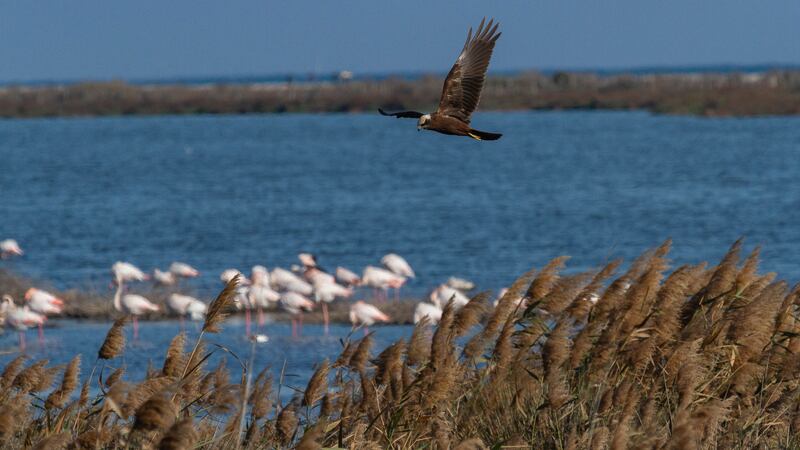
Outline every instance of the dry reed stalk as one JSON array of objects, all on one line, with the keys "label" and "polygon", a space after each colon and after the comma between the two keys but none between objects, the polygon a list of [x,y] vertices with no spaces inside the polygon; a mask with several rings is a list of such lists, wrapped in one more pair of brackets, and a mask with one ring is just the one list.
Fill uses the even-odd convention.
[{"label": "dry reed stalk", "polygon": [[66,449],[72,438],[69,432],[58,432],[50,435],[39,441],[33,448],[35,450],[61,450]]},{"label": "dry reed stalk", "polygon": [[370,349],[373,342],[372,333],[371,333],[361,339],[359,343],[348,362],[348,366],[357,372],[361,372],[365,370],[370,357]]},{"label": "dry reed stalk", "polygon": [[237,275],[232,278],[209,306],[202,329],[202,333],[219,333],[221,325],[227,315],[226,312],[233,304],[237,288],[241,280],[241,275]]},{"label": "dry reed stalk", "polygon": [[544,298],[550,291],[559,277],[559,272],[564,268],[566,261],[570,258],[567,256],[559,256],[548,262],[541,270],[537,276],[533,280],[525,294],[525,298],[535,301]]},{"label": "dry reed stalk", "polygon": [[277,417],[275,425],[278,442],[281,446],[288,446],[293,440],[299,422],[295,413],[295,408],[293,404],[289,404],[281,410]]},{"label": "dry reed stalk", "polygon": [[113,359],[123,352],[125,344],[125,339],[123,330],[128,318],[126,316],[117,319],[109,330],[103,343],[98,353],[98,358],[105,360]]},{"label": "dry reed stalk", "polygon": [[407,358],[407,364],[411,366],[418,366],[427,361],[430,355],[430,343],[431,337],[428,326],[430,320],[426,317],[416,324],[408,343]]},{"label": "dry reed stalk", "polygon": [[163,366],[161,372],[161,374],[165,376],[176,377],[180,376],[182,371],[186,364],[184,351],[186,336],[184,332],[181,332],[172,339],[168,348]]},{"label": "dry reed stalk", "polygon": [[317,368],[310,379],[304,392],[303,400],[301,405],[307,407],[313,407],[322,397],[327,390],[328,383],[327,383],[329,368],[329,363],[326,358]]},{"label": "dry reed stalk", "polygon": [[106,379],[104,383],[107,388],[109,388],[119,381],[122,377],[124,375],[125,371],[124,367],[121,367],[114,370]]},{"label": "dry reed stalk", "polygon": [[193,421],[191,417],[187,417],[174,423],[164,435],[158,445],[158,450],[189,450],[195,448],[198,437]]},{"label": "dry reed stalk", "polygon": [[6,365],[2,374],[0,377],[0,388],[5,389],[11,386],[14,380],[24,365],[27,358],[26,356],[21,354],[15,358]]},{"label": "dry reed stalk", "polygon": [[758,267],[761,248],[757,246],[749,255],[743,264],[736,277],[734,284],[734,292],[737,294],[741,294],[747,286],[757,278]]},{"label": "dry reed stalk", "polygon": [[21,370],[12,383],[12,386],[24,394],[30,392],[37,388],[42,382],[43,377],[45,377],[46,365],[49,361],[45,360],[40,360]]},{"label": "dry reed stalk", "polygon": [[462,308],[457,313],[453,325],[453,333],[455,337],[459,337],[465,334],[475,325],[479,322],[486,309],[486,304],[491,296],[490,292],[486,291],[476,295]]},{"label": "dry reed stalk", "polygon": [[62,381],[60,387],[52,392],[47,398],[45,402],[45,407],[49,409],[54,408],[63,408],[72,393],[77,387],[79,382],[80,362],[80,355],[73,358],[64,370]]},{"label": "dry reed stalk", "polygon": [[133,431],[166,431],[174,422],[177,413],[176,406],[163,394],[159,393],[151,397],[136,409],[133,427]]}]

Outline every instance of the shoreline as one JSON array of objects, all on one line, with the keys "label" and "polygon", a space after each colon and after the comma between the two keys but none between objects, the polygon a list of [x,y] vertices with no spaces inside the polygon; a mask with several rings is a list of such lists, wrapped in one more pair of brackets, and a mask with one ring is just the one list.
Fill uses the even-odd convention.
[{"label": "shoreline", "polygon": [[[83,291],[75,288],[63,291],[52,288],[46,281],[34,280],[18,275],[6,269],[0,269],[0,295],[7,294],[12,296],[18,305],[24,305],[23,295],[31,287],[38,287],[51,293],[64,300],[64,310],[62,314],[49,316],[48,320],[56,319],[83,320],[101,322],[110,322],[122,315],[112,307],[113,292],[109,291],[106,295],[93,291]],[[162,311],[139,316],[140,321],[148,321],[176,320],[180,317],[169,312],[166,307],[166,300],[171,293],[196,294],[191,292],[155,287],[146,282],[138,289],[133,289],[128,292],[142,295],[160,306]],[[413,313],[417,303],[421,299],[403,298],[399,300],[366,300],[386,313],[392,319],[386,324],[399,325],[413,324]],[[347,300],[337,300],[329,304],[330,323],[341,324],[349,324],[349,307],[357,298]],[[277,306],[263,311],[275,322],[291,322],[291,317]],[[303,314],[303,322],[311,324],[323,324],[321,309],[317,306],[314,310]],[[244,315],[244,310],[228,310],[230,316]],[[214,299],[201,296],[197,298],[208,304]]]},{"label": "shoreline", "polygon": [[[119,81],[37,86],[11,85],[0,87],[0,118],[135,116],[159,115],[371,112],[382,106],[386,110],[433,110],[438,102],[443,78],[431,75],[412,80],[392,79],[302,83],[251,83],[138,85]],[[800,115],[800,70],[758,73],[617,74],[609,75],[580,72],[559,72],[549,75],[531,72],[508,76],[489,76],[482,95],[479,111],[550,110],[646,110],[654,113],[711,117],[743,117]]]}]

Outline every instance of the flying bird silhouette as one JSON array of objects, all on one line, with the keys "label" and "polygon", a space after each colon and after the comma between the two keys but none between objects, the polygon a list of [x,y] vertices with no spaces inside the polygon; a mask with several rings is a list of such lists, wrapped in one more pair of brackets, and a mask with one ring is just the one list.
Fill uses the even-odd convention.
[{"label": "flying bird silhouette", "polygon": [[498,140],[503,135],[473,129],[470,125],[470,117],[478,105],[486,74],[494,46],[501,33],[496,31],[500,23],[494,24],[492,18],[485,27],[485,17],[481,22],[474,37],[470,28],[464,47],[445,80],[439,104],[437,110],[429,114],[412,111],[389,113],[379,108],[379,113],[385,116],[393,116],[397,118],[418,118],[418,130],[425,129],[450,135],[467,136],[477,140]]}]

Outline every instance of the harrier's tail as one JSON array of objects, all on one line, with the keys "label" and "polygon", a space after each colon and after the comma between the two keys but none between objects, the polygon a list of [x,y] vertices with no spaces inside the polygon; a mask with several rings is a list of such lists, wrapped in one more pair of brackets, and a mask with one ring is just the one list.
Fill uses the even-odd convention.
[{"label": "harrier's tail", "polygon": [[502,134],[487,132],[471,129],[467,134],[472,138],[478,140],[498,140],[502,135]]}]

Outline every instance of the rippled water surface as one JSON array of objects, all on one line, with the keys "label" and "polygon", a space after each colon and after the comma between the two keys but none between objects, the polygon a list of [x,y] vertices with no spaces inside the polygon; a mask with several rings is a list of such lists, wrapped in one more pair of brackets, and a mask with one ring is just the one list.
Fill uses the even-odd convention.
[{"label": "rippled water surface", "polygon": [[[561,254],[572,255],[571,269],[586,269],[618,256],[628,259],[672,236],[675,263],[717,260],[737,237],[746,236],[750,245],[764,245],[762,268],[791,281],[800,280],[800,118],[718,119],[656,116],[638,112],[536,113],[481,113],[474,118],[474,127],[506,134],[499,142],[480,142],[416,131],[414,122],[369,115],[296,115],[0,120],[0,237],[16,237],[28,253],[21,259],[0,262],[1,266],[59,287],[106,287],[111,263],[125,259],[149,270],[182,259],[204,272],[187,287],[207,296],[219,288],[218,273],[228,267],[248,268],[254,264],[289,266],[301,250],[316,252],[324,268],[344,265],[357,270],[392,250],[405,256],[420,275],[407,289],[419,295],[453,273],[474,280],[482,288],[498,289],[526,270]],[[260,364],[280,365],[287,359],[299,370],[338,352],[339,343],[311,326],[301,341],[286,339],[286,325],[271,325],[272,345],[259,347]],[[90,362],[108,324],[64,322],[49,330],[53,345],[43,351],[51,358],[84,350]],[[143,325],[143,341],[126,356],[128,364],[144,362],[156,348],[159,355],[178,325],[164,322]],[[387,342],[409,331],[405,327],[385,327],[377,335]],[[7,334],[1,341],[10,346],[15,336]],[[341,327],[333,336],[344,336],[350,327]],[[230,345],[250,352],[244,341]],[[220,339],[238,339],[233,331]]]}]

